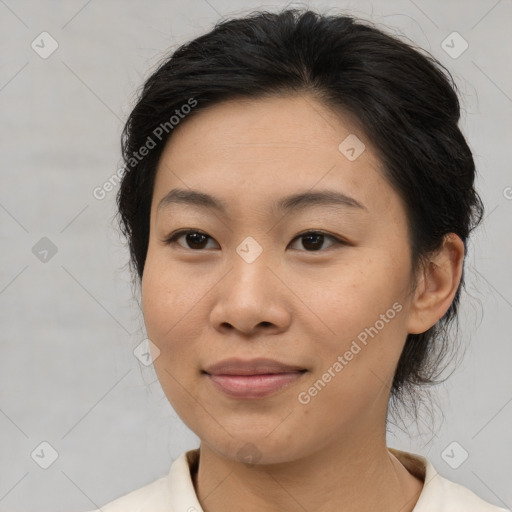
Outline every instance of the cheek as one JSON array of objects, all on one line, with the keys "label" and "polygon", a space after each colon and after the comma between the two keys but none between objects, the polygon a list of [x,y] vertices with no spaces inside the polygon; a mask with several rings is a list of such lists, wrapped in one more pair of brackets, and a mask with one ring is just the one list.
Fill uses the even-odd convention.
[{"label": "cheek", "polygon": [[[304,302],[316,316],[317,322],[334,335],[344,339],[355,336],[363,329],[372,325],[396,302],[403,304],[408,283],[405,277],[408,269],[406,263],[392,258],[386,258],[386,254],[378,255],[373,251],[371,257],[359,253],[355,259],[344,261],[319,273],[312,274],[307,278],[301,277],[294,286],[300,297],[304,297]],[[396,317],[392,310],[388,316]]]},{"label": "cheek", "polygon": [[195,432],[196,422],[206,422],[212,418],[201,418],[202,411],[195,399],[198,393],[196,389],[199,366],[198,341],[202,339],[202,325],[198,315],[200,311],[200,300],[205,292],[198,286],[190,286],[190,280],[172,270],[162,261],[148,253],[142,283],[142,308],[148,338],[158,347],[159,353],[153,362],[154,368],[165,395],[182,420]]},{"label": "cheek", "polygon": [[[328,375],[324,379],[338,383],[328,387],[348,389],[364,386],[372,381],[379,388],[379,381],[388,382],[392,377],[396,363],[400,355],[406,335],[406,296],[403,291],[407,289],[407,262],[381,254],[370,258],[361,257],[352,265],[333,269],[328,277],[309,282],[302,280],[303,294],[308,288],[316,292],[308,294],[308,307],[318,315],[308,315],[301,320],[305,329],[310,331],[314,345],[313,350],[317,361],[314,378],[319,378],[329,370],[337,375],[343,373],[344,377],[335,379]],[[336,372],[333,366],[337,362],[343,366],[343,370]]]},{"label": "cheek", "polygon": [[161,257],[148,253],[142,281],[142,309],[148,338],[159,348],[160,354],[153,364],[159,375],[165,370],[175,375],[180,374],[183,368],[191,368],[194,354],[193,349],[196,340],[200,339],[201,324],[197,317],[200,307],[201,296],[205,294],[198,282],[195,286],[190,286],[190,280],[172,270]]},{"label": "cheek", "polygon": [[331,301],[327,295],[324,302],[323,316],[334,334],[323,338],[313,346],[316,362],[314,370],[295,397],[300,412],[307,417],[308,424],[312,431],[321,430],[333,433],[345,428],[354,421],[368,414],[377,416],[385,414],[383,410],[391,386],[395,368],[401,352],[406,335],[404,319],[406,315],[405,307],[398,301],[393,293],[368,294],[368,289],[353,294],[348,298],[333,295]]},{"label": "cheek", "polygon": [[169,263],[164,251],[150,250],[146,260],[142,282],[142,308],[148,333],[153,335],[155,339],[166,343],[175,339],[175,333],[183,329],[184,325],[193,326],[189,319],[200,306],[200,302],[208,284],[207,280],[189,277]]}]

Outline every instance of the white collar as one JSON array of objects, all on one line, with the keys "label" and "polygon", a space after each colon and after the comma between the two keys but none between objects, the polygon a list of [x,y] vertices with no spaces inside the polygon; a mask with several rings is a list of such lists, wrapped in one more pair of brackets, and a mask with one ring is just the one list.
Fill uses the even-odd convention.
[{"label": "white collar", "polygon": [[[199,457],[199,449],[194,449],[183,453],[173,462],[167,475],[116,500],[100,508],[102,512],[204,512],[197,498],[191,474],[191,469],[195,470]],[[424,485],[413,512],[512,512],[489,504],[481,499],[470,490],[439,475],[431,463],[423,456],[390,448],[389,451],[413,474],[423,481]]]},{"label": "white collar", "polygon": [[[427,458],[417,454],[389,448],[390,452],[405,466],[408,471],[422,480],[424,484],[422,491],[413,512],[480,512],[508,512],[505,510],[489,504],[481,499],[470,490],[439,475],[435,468]],[[193,466],[197,465],[199,456],[199,448],[183,453],[172,465],[168,477],[168,481],[173,509],[177,512],[203,512],[198,500],[193,483],[190,471]]]}]

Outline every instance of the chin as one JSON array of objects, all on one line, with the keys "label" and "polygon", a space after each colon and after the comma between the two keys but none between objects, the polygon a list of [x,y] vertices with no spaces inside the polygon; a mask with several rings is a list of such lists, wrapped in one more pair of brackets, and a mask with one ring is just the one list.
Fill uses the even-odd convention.
[{"label": "chin", "polygon": [[237,435],[230,436],[225,432],[221,438],[210,435],[201,436],[201,433],[195,432],[201,440],[201,445],[205,445],[219,456],[232,461],[243,463],[249,467],[257,465],[274,464],[291,462],[307,455],[307,448],[304,444],[304,439],[300,439],[300,436],[294,436],[289,432],[280,432],[280,436],[276,435],[271,438],[268,434],[273,428],[267,428],[263,434],[250,429],[245,430],[239,429]]}]

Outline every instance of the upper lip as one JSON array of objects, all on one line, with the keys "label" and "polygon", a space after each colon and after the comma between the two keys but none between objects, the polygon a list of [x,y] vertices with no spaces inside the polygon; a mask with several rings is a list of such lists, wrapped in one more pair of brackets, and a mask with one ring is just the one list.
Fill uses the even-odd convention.
[{"label": "upper lip", "polygon": [[305,369],[299,366],[289,365],[275,360],[263,358],[244,360],[235,358],[227,359],[206,367],[204,371],[209,374],[226,375],[251,375],[274,374],[304,371]]}]

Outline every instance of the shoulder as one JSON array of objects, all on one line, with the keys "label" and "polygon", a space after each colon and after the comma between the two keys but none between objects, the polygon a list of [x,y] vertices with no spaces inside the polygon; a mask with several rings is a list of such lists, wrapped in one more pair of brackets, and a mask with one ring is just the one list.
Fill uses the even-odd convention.
[{"label": "shoulder", "polygon": [[436,492],[429,499],[428,506],[440,506],[439,510],[443,510],[457,512],[510,512],[505,509],[489,503],[485,501],[469,489],[461,485],[447,479],[438,474],[432,482]]},{"label": "shoulder", "polygon": [[441,476],[436,470],[430,461],[421,455],[409,453],[393,449],[389,449],[402,463],[410,472],[420,477],[424,482],[423,488],[413,512],[432,512],[433,509],[437,512],[510,512],[509,510],[493,505],[485,501],[469,489],[448,479]]},{"label": "shoulder", "polygon": [[172,464],[168,474],[152,482],[114,500],[90,512],[139,512],[143,511],[160,512],[171,512],[175,510],[202,510],[197,500],[190,473],[191,466],[197,461],[198,450],[191,450],[180,455]]},{"label": "shoulder", "polygon": [[[132,512],[144,510],[150,510],[153,512],[169,512],[168,500],[165,500],[166,493],[168,492],[167,477],[163,477],[135,490],[112,501],[98,509],[89,512]],[[160,504],[163,508],[157,508]]]}]

